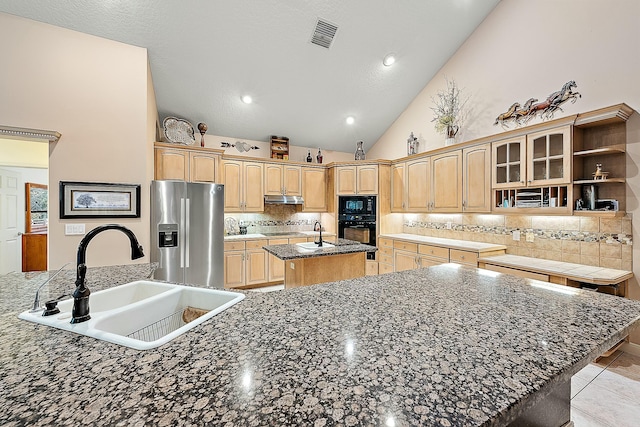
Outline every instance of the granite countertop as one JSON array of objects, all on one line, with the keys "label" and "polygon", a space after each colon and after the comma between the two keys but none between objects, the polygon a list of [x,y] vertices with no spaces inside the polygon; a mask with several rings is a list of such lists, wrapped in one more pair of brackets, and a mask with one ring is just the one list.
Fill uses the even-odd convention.
[{"label": "granite countertop", "polygon": [[305,249],[301,248],[295,244],[269,245],[263,247],[264,250],[282,260],[288,260],[306,258],[313,258],[322,256],[337,255],[364,252],[374,252],[378,250],[377,247],[346,239],[338,238],[335,243],[331,242],[332,247],[319,247],[313,250]]},{"label": "granite countertop", "polygon": [[476,242],[471,241],[432,237],[405,233],[401,233],[397,234],[381,234],[378,238],[388,238],[402,240],[420,244],[425,244],[453,249],[477,252],[477,253],[482,254],[483,252],[499,250],[506,250],[506,246],[498,244]]},{"label": "granite countertop", "polygon": [[[313,231],[286,231],[282,232],[275,232],[255,233],[231,235],[225,235],[224,238],[225,241],[234,240],[242,240],[267,239],[289,238],[302,237],[317,237],[319,234],[319,232]],[[330,237],[336,237],[335,233],[325,232],[323,230],[323,236]]]},{"label": "granite countertop", "polygon": [[[0,277],[0,367],[0,425],[220,425],[233,426],[268,425],[296,426],[352,425],[436,425],[449,426],[506,425],[557,382],[566,380],[640,323],[640,302],[577,289],[571,294],[554,292],[555,286],[512,276],[448,264],[439,266],[268,293],[251,293],[237,304],[158,349],[139,351],[19,320],[16,315],[31,305],[35,289],[48,274],[33,275],[15,274]],[[87,279],[94,290],[146,277],[150,270],[144,266],[89,269]]]},{"label": "granite countertop", "polygon": [[479,262],[485,262],[489,264],[507,267],[565,277],[577,281],[602,285],[617,284],[634,276],[632,271],[614,269],[602,267],[558,261],[541,259],[515,255],[497,255],[478,259]]}]

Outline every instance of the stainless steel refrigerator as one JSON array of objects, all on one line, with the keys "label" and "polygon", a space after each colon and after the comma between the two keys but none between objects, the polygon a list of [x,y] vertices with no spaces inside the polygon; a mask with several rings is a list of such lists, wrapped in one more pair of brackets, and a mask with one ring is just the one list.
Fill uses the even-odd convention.
[{"label": "stainless steel refrigerator", "polygon": [[188,183],[183,181],[159,180],[151,182],[151,261],[160,263],[154,274],[155,279],[179,283],[217,288],[224,288],[223,258],[224,242],[224,186],[220,184],[196,183]]}]

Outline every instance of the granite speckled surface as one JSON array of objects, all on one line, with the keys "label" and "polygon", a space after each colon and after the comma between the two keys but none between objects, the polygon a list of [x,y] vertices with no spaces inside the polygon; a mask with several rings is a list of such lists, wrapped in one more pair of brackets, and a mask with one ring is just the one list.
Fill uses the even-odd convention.
[{"label": "granite speckled surface", "polygon": [[506,246],[504,245],[463,240],[451,239],[434,237],[405,233],[400,233],[398,234],[381,234],[378,238],[388,238],[407,241],[414,243],[426,244],[454,249],[478,252],[480,254],[487,251],[502,250],[506,250]]},{"label": "granite speckled surface", "polygon": [[264,250],[282,260],[288,260],[323,256],[347,254],[361,252],[374,252],[378,250],[377,247],[346,239],[339,238],[334,242],[332,247],[318,247],[317,249],[311,250],[301,248],[295,244],[269,245],[263,247]]},{"label": "granite speckled surface", "polygon": [[[530,280],[447,264],[430,268],[361,278],[270,293],[247,293],[245,300],[167,344],[154,350],[138,351],[74,334],[18,320],[16,316],[32,302],[33,292],[43,277],[0,276],[0,300],[4,309],[0,318],[0,425],[214,425],[237,426],[264,425],[306,426],[345,425],[432,425],[449,426],[504,425],[544,393],[549,387],[568,378],[640,323],[640,302],[581,290],[572,294],[556,293],[557,285],[535,288]],[[90,269],[86,276],[94,290],[146,277],[150,271],[143,266]]]}]

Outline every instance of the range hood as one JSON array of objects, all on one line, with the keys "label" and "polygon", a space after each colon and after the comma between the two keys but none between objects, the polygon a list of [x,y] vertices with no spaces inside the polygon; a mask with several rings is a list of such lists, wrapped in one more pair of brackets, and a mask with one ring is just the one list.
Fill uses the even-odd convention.
[{"label": "range hood", "polygon": [[264,200],[265,204],[279,204],[296,205],[303,204],[304,200],[301,196],[279,195],[265,195]]}]

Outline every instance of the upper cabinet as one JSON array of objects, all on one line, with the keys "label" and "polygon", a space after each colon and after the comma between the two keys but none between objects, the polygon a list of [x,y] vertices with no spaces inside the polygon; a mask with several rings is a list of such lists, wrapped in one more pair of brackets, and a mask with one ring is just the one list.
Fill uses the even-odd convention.
[{"label": "upper cabinet", "polygon": [[490,176],[491,164],[491,148],[489,143],[462,149],[462,155],[463,175],[462,179],[463,189],[462,206],[463,212],[491,212],[491,180]]},{"label": "upper cabinet", "polygon": [[302,194],[304,201],[302,210],[308,212],[327,212],[327,188],[326,169],[323,167],[302,167]]},{"label": "upper cabinet", "polygon": [[266,163],[264,169],[265,195],[281,195],[302,196],[302,189],[301,166]]},{"label": "upper cabinet", "polygon": [[378,168],[377,164],[363,165],[339,166],[335,168],[336,178],[336,195],[374,195],[378,193]]},{"label": "upper cabinet", "polygon": [[223,183],[225,186],[224,196],[225,202],[225,212],[264,212],[264,207],[263,164],[256,162],[248,162],[237,160],[224,160],[222,164]]},{"label": "upper cabinet", "polygon": [[527,135],[527,185],[531,186],[561,184],[567,184],[571,182],[571,130],[570,126],[565,126],[558,129],[547,131],[539,132]]},{"label": "upper cabinet", "polygon": [[162,180],[172,179],[193,182],[220,182],[218,172],[220,161],[220,153],[211,149],[173,147],[167,144],[156,144],[155,149],[155,179]]},{"label": "upper cabinet", "polygon": [[433,212],[462,212],[462,149],[431,156],[431,195],[430,210]]},{"label": "upper cabinet", "polygon": [[522,136],[492,143],[492,155],[493,175],[492,184],[492,188],[499,188],[520,187],[525,185],[526,169],[526,138]]}]

